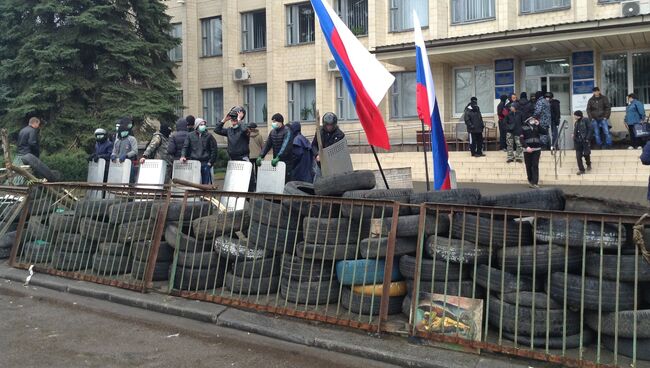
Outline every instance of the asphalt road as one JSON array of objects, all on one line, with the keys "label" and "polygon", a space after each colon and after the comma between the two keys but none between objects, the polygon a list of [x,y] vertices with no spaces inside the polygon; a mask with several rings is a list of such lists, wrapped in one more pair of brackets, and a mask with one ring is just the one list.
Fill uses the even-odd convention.
[{"label": "asphalt road", "polygon": [[222,367],[303,367],[316,368],[347,367],[394,367],[389,365],[341,354],[279,341],[264,337],[170,316],[61,293],[57,295],[33,288],[0,285],[0,366],[5,367]]}]

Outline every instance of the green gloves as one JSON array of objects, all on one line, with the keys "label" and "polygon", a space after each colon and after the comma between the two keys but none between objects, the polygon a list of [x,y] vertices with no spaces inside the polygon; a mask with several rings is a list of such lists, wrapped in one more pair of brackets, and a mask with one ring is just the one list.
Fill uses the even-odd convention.
[{"label": "green gloves", "polygon": [[272,158],[271,165],[274,167],[276,167],[279,161],[280,161],[279,157],[277,157],[273,159]]},{"label": "green gloves", "polygon": [[256,160],[256,166],[259,167],[262,165],[262,158],[260,157],[259,156]]}]

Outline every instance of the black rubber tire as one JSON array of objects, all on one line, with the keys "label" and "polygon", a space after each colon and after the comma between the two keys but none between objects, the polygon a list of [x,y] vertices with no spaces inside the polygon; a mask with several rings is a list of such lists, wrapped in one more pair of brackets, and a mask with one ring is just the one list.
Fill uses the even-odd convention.
[{"label": "black rubber tire", "polygon": [[53,243],[53,244],[58,250],[66,252],[87,253],[94,253],[98,245],[94,242],[86,239],[80,234],[58,233]]},{"label": "black rubber tire", "polygon": [[[343,216],[355,219],[385,218],[393,216],[393,205],[380,203],[374,204],[365,203],[345,204],[341,204],[341,211]],[[408,203],[410,196],[414,190],[411,189],[380,189],[376,190],[364,190],[350,191],[343,194],[343,198],[352,199],[378,200],[387,201],[394,201],[400,203]],[[411,212],[409,206],[399,206],[399,215],[407,215]]]},{"label": "black rubber tire", "polygon": [[244,260],[256,260],[267,258],[273,256],[273,249],[256,248],[252,243],[235,239],[219,237],[214,242],[214,250],[219,253],[224,262],[235,262],[236,259],[240,262]]},{"label": "black rubber tire", "polygon": [[128,254],[120,256],[97,253],[93,256],[92,263],[92,268],[94,272],[102,276],[105,275],[117,275],[130,273],[132,264],[132,260]]},{"label": "black rubber tire", "polygon": [[[349,287],[343,287],[341,291],[341,300],[340,305],[347,310],[355,314],[370,315],[379,315],[379,312],[382,296],[363,295],[359,293],[354,293]],[[390,297],[388,303],[388,310],[387,314],[392,315],[401,313],[404,296],[399,297]]]},{"label": "black rubber tire", "polygon": [[28,221],[25,233],[23,235],[24,238],[28,240],[45,240],[52,241],[54,238],[54,234],[50,232],[50,228],[44,223],[45,217],[43,216],[31,216]]},{"label": "black rubber tire", "polygon": [[212,239],[198,239],[189,235],[187,229],[181,228],[179,229],[179,225],[175,224],[168,224],[165,229],[164,236],[165,241],[176,250],[183,251],[200,251],[212,249],[213,243]]},{"label": "black rubber tire", "polygon": [[0,236],[0,249],[11,249],[13,246],[15,242],[16,238],[16,231],[6,232],[1,238]]},{"label": "black rubber tire", "polygon": [[54,201],[51,197],[51,195],[46,192],[42,192],[38,194],[30,193],[29,197],[28,210],[28,214],[31,216],[40,216],[54,212],[56,210],[57,206]]},{"label": "black rubber tire", "polygon": [[112,242],[118,240],[118,228],[116,225],[104,222],[100,222],[92,219],[93,218],[82,218],[80,224],[80,231],[84,238],[99,242]]},{"label": "black rubber tire", "polygon": [[156,223],[155,218],[150,218],[145,220],[139,221],[129,222],[119,225],[118,230],[118,234],[117,238],[119,242],[130,242],[132,243],[150,240],[152,240],[154,234],[154,230]]},{"label": "black rubber tire", "polygon": [[11,253],[11,248],[0,248],[0,259],[5,259],[10,257]]},{"label": "black rubber tire", "polygon": [[[618,229],[616,225],[605,223],[601,237],[601,222],[587,222],[586,234],[584,227],[584,222],[580,219],[573,219],[569,220],[569,230],[567,235],[567,222],[565,218],[553,219],[553,233],[551,237],[550,230],[551,220],[539,218],[537,222],[536,236],[538,241],[549,243],[549,241],[559,245],[568,245],[574,247],[583,247],[583,239],[584,245],[588,248],[604,248],[617,249],[619,240]],[[626,232],[624,228],[621,231],[621,244],[626,248]]]},{"label": "black rubber tire", "polygon": [[[151,247],[151,241],[145,241],[143,242],[133,243],[131,249],[131,253],[134,259],[138,261],[146,261],[149,256],[150,251]],[[161,241],[158,251],[156,262],[172,262],[174,254],[174,250],[167,242]]]},{"label": "black rubber tire", "polygon": [[648,211],[647,206],[637,202],[631,202],[623,201],[601,197],[591,197],[571,194],[567,194],[566,197],[565,211],[570,212],[575,212],[595,214],[624,214],[641,216]]},{"label": "black rubber tire", "polygon": [[580,314],[566,310],[566,320],[564,317],[565,311],[561,309],[554,309],[548,310],[540,308],[533,309],[519,305],[518,309],[515,305],[503,302],[495,296],[491,296],[489,302],[489,323],[498,329],[500,323],[503,330],[512,333],[516,332],[521,335],[530,336],[532,332],[536,336],[540,337],[548,335],[556,337],[563,336],[564,330],[567,335],[572,335],[580,333]]},{"label": "black rubber tire", "polygon": [[98,244],[97,253],[108,255],[115,255],[119,256],[128,255],[130,251],[130,246],[126,243],[114,243],[104,242]]},{"label": "black rubber tire", "polygon": [[275,258],[268,258],[256,260],[237,260],[232,268],[232,273],[238,277],[253,278],[257,278],[280,275],[281,271],[281,260],[280,256]]},{"label": "black rubber tire", "polygon": [[[208,292],[222,287],[225,275],[225,268],[196,269],[177,267],[173,284],[173,289],[184,291],[200,291]],[[170,274],[172,269],[170,268]]]},{"label": "black rubber tire", "polygon": [[[367,259],[386,258],[387,253],[389,238],[385,237],[379,238],[368,238],[361,240],[359,247],[360,252],[362,257]],[[394,256],[411,255],[415,255],[417,248],[417,238],[402,238],[398,237],[395,239]],[[354,250],[357,245],[351,245]],[[348,259],[352,259],[355,257],[347,258]]]},{"label": "black rubber tire", "polygon": [[[490,293],[501,295],[502,292],[507,293],[527,291],[532,291],[532,281],[526,277],[520,277],[517,283],[517,276],[513,274],[483,265],[479,265],[476,272],[475,281],[476,283],[484,288]],[[503,276],[503,288],[501,284]],[[489,286],[488,283],[488,275],[489,277]]]},{"label": "black rubber tire", "polygon": [[66,210],[61,212],[55,212],[49,215],[48,222],[49,225],[52,230],[61,233],[80,233],[80,225],[81,217],[77,216],[75,211]]},{"label": "black rubber tire", "polygon": [[[599,278],[585,277],[584,296],[584,309],[589,310],[598,311],[599,307]],[[567,305],[576,308],[581,308],[582,277],[577,275],[567,274]],[[600,307],[602,311],[607,312],[615,311],[617,299],[616,291],[617,287],[616,282],[603,280]],[[618,310],[621,311],[634,309],[634,289],[633,285],[622,282],[618,284],[619,291],[618,300]],[[551,274],[550,294],[560,305],[564,300],[564,273],[559,272]]]},{"label": "black rubber tire", "polygon": [[114,205],[126,203],[126,199],[116,198],[118,199],[82,199],[78,201],[76,205],[75,210],[81,217],[87,217],[99,220],[100,221],[108,221],[109,208]]},{"label": "black rubber tire", "polygon": [[[426,236],[437,234],[438,235],[448,234],[450,225],[449,215],[445,213],[441,213],[437,218],[437,224],[436,221],[436,215],[435,214],[428,214],[425,219],[424,232]],[[398,217],[396,235],[399,238],[417,237],[419,234],[419,215],[406,215]],[[382,220],[373,220],[384,224],[379,231],[374,231],[378,225],[372,225],[373,235],[380,236],[389,236],[392,225],[392,218],[385,218]]]},{"label": "black rubber tire", "polygon": [[[636,337],[642,339],[646,339],[650,338],[650,309],[643,309],[635,311],[623,311],[608,313],[602,313],[600,320],[600,332],[605,335],[612,336],[616,334],[621,338],[634,338],[634,320],[636,312]],[[592,313],[586,313],[585,320],[586,325],[598,332],[598,327],[599,316],[597,312]],[[616,328],[616,317],[618,317],[618,332]]]},{"label": "black rubber tire", "polygon": [[[546,274],[550,272],[564,271],[566,265],[569,271],[578,270],[582,263],[582,252],[577,249],[569,248],[568,250],[564,247],[556,245],[551,245],[550,250],[551,264],[549,270],[549,248],[548,244],[538,244],[534,246],[513,247],[497,250],[497,261],[502,270],[514,273],[520,272],[520,274],[528,275],[537,274]],[[533,263],[535,257],[537,263]]]},{"label": "black rubber tire", "polygon": [[[421,264],[420,280],[423,281],[432,281],[431,280],[444,281],[447,276],[447,280],[458,280],[458,279],[460,273],[461,279],[466,279],[469,273],[469,267],[463,267],[462,274],[458,264],[450,263],[443,261],[435,261],[431,259],[423,258]],[[404,278],[412,280],[414,277],[416,265],[416,258],[408,255],[406,255],[399,258],[399,268],[400,272]]]},{"label": "black rubber tire", "polygon": [[369,170],[360,170],[347,173],[334,175],[326,177],[322,177],[314,183],[314,191],[316,195],[323,196],[340,196],[349,191],[358,190],[368,190],[373,189],[376,185],[376,181],[374,173]]},{"label": "black rubber tire", "polygon": [[183,223],[188,223],[198,218],[210,215],[212,211],[212,204],[208,202],[202,201],[201,202],[189,201],[185,204],[185,207],[183,211],[183,201],[174,200],[169,203],[166,219],[167,222],[177,222],[181,221],[181,213],[182,217]]},{"label": "black rubber tire", "polygon": [[304,282],[308,281],[331,280],[333,277],[333,269],[332,262],[326,261],[321,261],[301,258],[297,256],[293,256],[285,254],[281,263],[282,269],[281,275],[283,279],[291,279],[297,281]]},{"label": "black rubber tire", "polygon": [[[170,262],[156,262],[154,266],[154,270],[152,278],[152,281],[163,281],[168,280],[169,275],[169,271],[171,264]],[[131,277],[135,279],[140,281],[144,281],[147,263],[136,260],[134,260],[131,269]]]},{"label": "black rubber tire", "polygon": [[[639,282],[650,281],[650,265],[646,262],[640,253],[637,258],[635,255],[620,255],[620,271],[616,272],[619,259],[618,255],[603,255],[602,264],[602,275],[603,279],[615,281],[634,282],[635,278],[635,262],[638,266],[638,273],[637,277]],[[601,271],[601,257],[599,253],[591,252],[587,254],[586,265],[586,274],[596,278],[600,277]]]},{"label": "black rubber tire", "polygon": [[472,264],[476,263],[481,264],[487,264],[490,258],[490,253],[489,249],[483,246],[478,246],[472,243],[446,237],[432,235],[427,240],[425,246],[425,250],[428,256],[433,259],[448,261],[456,263]]},{"label": "black rubber tire", "polygon": [[210,250],[211,251],[198,252],[194,253],[190,252],[178,252],[177,265],[179,267],[198,269],[216,268],[219,263],[219,267],[227,262],[224,256],[220,258],[218,253],[214,251]]},{"label": "black rubber tire", "polygon": [[[445,204],[470,205],[477,205],[480,203],[481,195],[479,189],[466,188],[464,189],[458,189],[443,191],[431,191],[420,193],[412,193],[409,200],[410,204],[434,203]],[[411,209],[412,214],[419,214],[421,208],[413,206]]]},{"label": "black rubber tire", "polygon": [[145,221],[151,219],[155,220],[160,210],[164,205],[164,201],[160,200],[150,201],[132,202],[115,204],[109,207],[108,212],[109,222],[115,224],[121,224],[129,222],[136,222]]},{"label": "black rubber tire", "polygon": [[34,155],[30,153],[22,155],[21,159],[24,165],[29,165],[34,175],[38,178],[45,178],[49,182],[56,182],[60,180],[60,176],[58,176],[44,163],[40,159]]},{"label": "black rubber tire", "polygon": [[18,259],[23,263],[50,263],[53,257],[53,253],[56,252],[50,243],[46,242],[39,242],[37,245],[37,242],[26,242],[22,249],[18,255]]},{"label": "black rubber tire", "polygon": [[315,195],[314,184],[306,182],[293,181],[286,184],[283,193],[286,195],[303,196],[307,197],[301,200],[291,199],[286,199],[282,204],[287,208],[292,210],[295,214],[299,214],[301,217],[316,216],[325,216],[331,211],[332,215],[338,215],[340,208],[340,204],[328,203],[322,203],[322,201],[318,199],[308,198]]},{"label": "black rubber tire", "polygon": [[480,204],[484,206],[497,207],[538,210],[548,210],[563,211],[565,206],[565,200],[563,190],[555,188],[546,188],[548,189],[532,190],[523,192],[511,193],[493,196],[482,196]]},{"label": "black rubber tire", "polygon": [[296,245],[296,255],[302,258],[320,260],[348,260],[355,259],[356,253],[356,245],[333,245],[311,244],[305,244],[303,241]]},{"label": "black rubber tire", "polygon": [[[595,340],[596,336],[594,332],[588,329],[585,329],[581,337],[579,333],[574,335],[566,336],[566,338],[560,337],[549,337],[547,342],[546,337],[534,337],[532,341],[533,347],[544,348],[548,345],[548,349],[563,349],[561,348],[572,349],[579,348],[581,339],[582,339],[582,346],[586,347],[592,344]],[[516,340],[520,348],[525,348],[531,345],[530,335],[524,336],[518,333]],[[515,341],[515,335],[507,332],[503,330],[503,337],[511,341]]]},{"label": "black rubber tire", "polygon": [[[453,220],[451,232],[454,238],[462,239],[471,243],[476,243],[477,239],[479,245],[490,246],[490,242],[494,250],[504,245],[504,227],[507,226],[505,230],[505,246],[529,245],[533,243],[532,233],[530,224],[527,222],[518,223],[512,220],[504,221],[496,218],[492,219],[471,214],[455,213]],[[464,218],[464,230],[463,227],[463,216]],[[492,231],[489,229],[492,224]],[[520,224],[521,226],[521,237],[520,234]],[[478,219],[478,229],[477,226],[477,217]]]},{"label": "black rubber tire", "polygon": [[249,229],[248,238],[250,248],[255,249],[266,250],[270,254],[293,253],[296,244],[303,239],[303,233],[294,229],[279,228],[275,226],[271,226],[260,224],[256,222],[252,222]]},{"label": "black rubber tire", "polygon": [[225,213],[217,214],[195,219],[192,223],[192,228],[193,234],[196,238],[201,240],[206,239],[213,239],[222,236],[228,237],[243,229],[244,231],[248,228],[250,220],[249,213],[244,210],[234,211]]},{"label": "black rubber tire", "polygon": [[[603,345],[607,350],[614,351],[616,345],[618,354],[631,358],[633,357],[634,353],[633,349],[635,340],[626,338],[618,338],[618,345],[615,344],[615,338],[611,336],[603,335],[601,340]],[[650,339],[636,339],[636,360],[650,361]]]},{"label": "black rubber tire", "polygon": [[[437,281],[433,282],[429,281],[420,281],[420,293],[432,293],[432,287],[433,289],[433,293],[451,296],[458,296],[460,286],[460,296],[468,298],[483,299],[485,295],[484,289],[478,285],[475,285],[473,281],[469,280],[464,280],[459,283],[458,280],[450,280],[447,281],[446,290],[444,281]],[[406,280],[407,285],[408,295],[413,295],[414,280]]]},{"label": "black rubber tire", "polygon": [[291,209],[283,203],[290,200],[289,198],[284,201],[273,201],[256,198],[250,199],[250,216],[253,221],[273,227],[279,227],[291,229],[296,229],[301,223],[301,219],[299,216],[299,208],[297,208],[300,204],[296,202],[295,207]]},{"label": "black rubber tire", "polygon": [[303,229],[304,239],[307,243],[318,244],[355,244],[359,238],[360,226],[354,220],[347,218],[314,218],[306,217],[303,221]]},{"label": "black rubber tire", "polygon": [[504,301],[514,306],[515,305],[532,309],[534,301],[536,311],[537,309],[547,310],[547,305],[549,310],[562,310],[563,306],[556,302],[545,293],[543,292],[519,291],[521,292],[506,293],[502,295],[496,295]]},{"label": "black rubber tire", "polygon": [[334,280],[311,281],[305,280],[301,282],[294,280],[289,280],[283,277],[280,282],[280,294],[281,298],[293,303],[312,305],[328,304],[337,302],[338,298],[339,284]]},{"label": "black rubber tire", "polygon": [[224,287],[236,294],[243,294],[256,295],[259,293],[260,296],[274,294],[278,291],[280,283],[280,276],[278,275],[261,277],[253,277],[249,276],[239,277],[229,272],[225,275],[225,283]]},{"label": "black rubber tire", "polygon": [[81,271],[91,267],[92,264],[91,255],[90,253],[86,253],[66,252],[61,251],[53,253],[52,262],[52,268],[62,271]]}]

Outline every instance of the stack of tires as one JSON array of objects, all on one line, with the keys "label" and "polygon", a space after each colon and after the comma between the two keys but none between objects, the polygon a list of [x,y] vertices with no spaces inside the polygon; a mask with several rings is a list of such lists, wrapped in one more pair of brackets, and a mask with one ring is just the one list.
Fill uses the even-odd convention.
[{"label": "stack of tires", "polygon": [[89,268],[90,262],[92,255],[96,248],[96,243],[82,234],[80,226],[81,218],[74,210],[68,210],[58,209],[57,211],[49,215],[49,229],[53,236],[52,246],[54,247],[53,252],[52,265],[55,269],[63,271],[83,271]]},{"label": "stack of tires", "polygon": [[316,305],[334,303],[338,301],[339,284],[333,274],[333,262],[304,258],[290,254],[285,254],[281,262],[280,296],[285,302],[300,305]]},{"label": "stack of tires", "polygon": [[18,224],[20,216],[16,216],[11,223],[8,223],[11,217],[20,206],[20,202],[6,196],[0,200],[0,229],[6,229],[6,233],[0,238],[0,259],[4,259],[9,257],[11,253],[11,249],[15,241]]},{"label": "stack of tires", "polygon": [[51,264],[54,252],[54,248],[52,244],[54,240],[54,234],[50,232],[48,224],[49,216],[55,209],[54,203],[46,197],[42,197],[37,199],[32,199],[29,203],[27,224],[25,228],[21,242],[22,246],[18,256],[19,262],[30,264]]},{"label": "stack of tires", "polygon": [[[142,241],[132,244],[131,251],[133,261],[131,269],[131,277],[136,280],[140,281],[144,281],[146,274],[146,270],[151,249],[152,241]],[[173,257],[174,251],[172,247],[167,242],[161,242],[158,251],[154,266],[152,277],[152,281],[163,281],[168,280],[169,275],[169,271]]]}]

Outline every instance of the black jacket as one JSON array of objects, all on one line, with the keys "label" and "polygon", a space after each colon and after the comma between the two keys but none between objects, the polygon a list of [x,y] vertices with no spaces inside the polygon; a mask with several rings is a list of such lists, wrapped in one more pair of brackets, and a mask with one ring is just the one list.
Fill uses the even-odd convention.
[{"label": "black jacket", "polygon": [[180,118],[176,123],[176,132],[172,133],[169,139],[169,143],[167,149],[170,156],[172,156],[173,160],[177,160],[180,159],[183,147],[186,139],[188,135],[187,122],[185,118]]},{"label": "black jacket", "polygon": [[216,163],[217,157],[217,143],[214,137],[209,132],[200,133],[197,131],[189,133],[185,141],[182,151],[182,157],[186,157],[187,159],[199,161],[203,163],[210,162],[213,167]]},{"label": "black jacket", "polygon": [[[343,139],[346,135],[337,127],[333,132],[327,132],[323,126],[320,130],[321,134],[321,138],[323,143],[323,148],[326,148],[334,144]],[[316,135],[312,142],[312,151],[317,155],[319,151],[319,147]]]},{"label": "black jacket", "polygon": [[592,125],[587,118],[583,118],[575,122],[574,128],[573,139],[575,144],[577,145],[590,144],[594,131]]},{"label": "black jacket", "polygon": [[526,98],[522,98],[518,100],[518,111],[521,112],[523,118],[521,119],[524,121],[533,116],[535,108],[535,105]]},{"label": "black jacket", "polygon": [[611,114],[611,105],[607,97],[601,94],[599,97],[593,96],[588,100],[587,109],[587,113],[589,118],[598,120],[605,119],[609,119]]},{"label": "black jacket", "polygon": [[279,157],[281,161],[285,162],[288,166],[291,162],[292,140],[290,128],[286,125],[278,129],[272,129],[262,150],[260,157],[264,157],[272,148],[274,157]]},{"label": "black jacket", "polygon": [[479,106],[475,103],[471,103],[465,108],[464,115],[464,120],[467,127],[467,131],[470,133],[482,133],[485,127],[480,110]]},{"label": "black jacket", "polygon": [[248,126],[246,124],[240,123],[237,128],[231,127],[224,129],[224,122],[218,122],[215,128],[215,133],[219,135],[227,137],[228,145],[227,150],[231,160],[241,160],[245,157],[249,157],[250,151],[249,147],[250,141],[250,134],[248,130]]},{"label": "black jacket", "polygon": [[505,118],[506,128],[507,132],[511,133],[516,136],[521,136],[522,126],[524,122],[522,113],[519,111],[515,112],[510,112]]},{"label": "black jacket", "polygon": [[41,156],[40,155],[40,144],[38,130],[28,125],[20,130],[18,138],[17,151],[17,155],[25,155],[30,153],[37,157]]},{"label": "black jacket", "polygon": [[561,117],[560,106],[560,101],[556,99],[551,99],[550,101],[551,119],[551,123],[556,126],[559,126]]},{"label": "black jacket", "polygon": [[548,135],[548,130],[539,124],[534,125],[527,122],[523,124],[521,138],[522,146],[526,148],[530,147],[534,149],[541,149],[544,145],[541,140],[541,135]]}]

